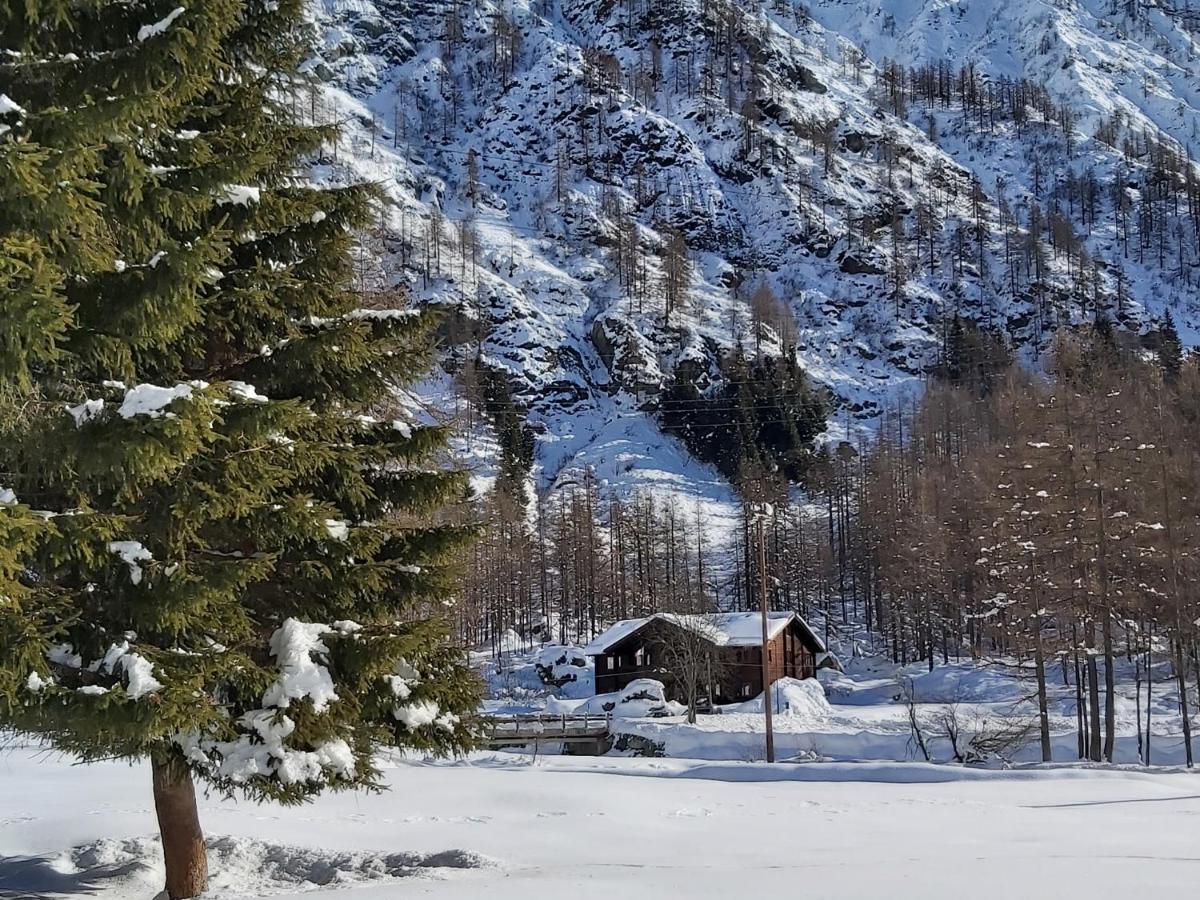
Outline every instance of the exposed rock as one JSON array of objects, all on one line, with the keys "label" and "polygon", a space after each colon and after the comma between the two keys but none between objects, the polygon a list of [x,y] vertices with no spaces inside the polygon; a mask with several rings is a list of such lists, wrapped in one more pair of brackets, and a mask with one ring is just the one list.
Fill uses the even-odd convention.
[{"label": "exposed rock", "polygon": [[595,320],[590,333],[592,341],[605,365],[613,383],[632,393],[649,393],[657,395],[663,383],[663,377],[651,343],[627,320],[617,315]]},{"label": "exposed rock", "polygon": [[885,270],[879,265],[868,259],[858,251],[847,251],[839,258],[839,264],[842,271],[848,274],[882,275]]},{"label": "exposed rock", "polygon": [[613,751],[634,757],[657,758],[665,757],[665,744],[653,741],[641,735],[622,732],[616,735],[613,744]]}]

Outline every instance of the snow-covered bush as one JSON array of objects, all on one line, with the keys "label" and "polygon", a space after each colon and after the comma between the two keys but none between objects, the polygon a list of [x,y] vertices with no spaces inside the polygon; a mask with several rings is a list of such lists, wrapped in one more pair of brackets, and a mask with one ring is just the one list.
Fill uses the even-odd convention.
[{"label": "snow-covered bush", "polygon": [[[787,677],[776,680],[772,685],[770,691],[773,713],[799,718],[816,723],[825,721],[833,711],[826,697],[825,691],[820,682],[813,678],[801,679]],[[745,702],[722,707],[723,712],[738,713],[763,713],[763,694]]]},{"label": "snow-covered bush", "polygon": [[574,714],[611,715],[615,718],[632,718],[678,716],[686,714],[686,709],[683,705],[667,699],[663,683],[653,679],[636,679],[620,691],[597,695],[577,705],[559,704],[552,700],[547,706],[547,712],[553,714],[563,713]]},{"label": "snow-covered bush", "polygon": [[567,684],[579,681],[589,666],[589,659],[580,648],[560,645],[551,645],[546,647],[539,653],[534,666],[543,683],[556,688],[560,688]]}]

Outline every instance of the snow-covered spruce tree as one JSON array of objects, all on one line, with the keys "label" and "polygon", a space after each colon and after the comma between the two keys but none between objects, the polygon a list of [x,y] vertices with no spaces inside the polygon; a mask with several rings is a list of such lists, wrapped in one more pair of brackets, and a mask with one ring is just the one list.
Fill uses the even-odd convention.
[{"label": "snow-covered spruce tree", "polygon": [[467,531],[435,522],[434,512],[463,493],[463,477],[429,464],[446,437],[442,429],[386,420],[387,397],[429,365],[430,321],[423,313],[359,311],[350,291],[352,229],[365,222],[373,193],[363,186],[313,189],[299,175],[332,132],[296,120],[289,94],[307,47],[302,0],[16,0],[1,6],[0,129],[0,725],[28,732],[83,758],[149,759],[171,898],[190,897],[204,889],[206,866],[192,777],[223,791],[299,803],[321,790],[375,786],[374,752],[381,744],[449,754],[470,747],[479,685],[448,642],[440,614]]}]

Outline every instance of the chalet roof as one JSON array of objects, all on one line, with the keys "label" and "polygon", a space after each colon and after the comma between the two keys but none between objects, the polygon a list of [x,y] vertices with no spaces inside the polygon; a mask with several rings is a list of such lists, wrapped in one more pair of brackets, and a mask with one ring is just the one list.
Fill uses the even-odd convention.
[{"label": "chalet roof", "polygon": [[[654,621],[665,621],[701,632],[718,646],[741,647],[753,647],[762,645],[761,614],[756,612],[685,615],[657,613],[647,617],[619,621],[593,639],[584,650],[585,654],[592,656],[600,655]],[[803,619],[793,612],[776,611],[768,613],[768,639],[774,639],[795,620],[817,648],[824,651],[824,645]]]}]

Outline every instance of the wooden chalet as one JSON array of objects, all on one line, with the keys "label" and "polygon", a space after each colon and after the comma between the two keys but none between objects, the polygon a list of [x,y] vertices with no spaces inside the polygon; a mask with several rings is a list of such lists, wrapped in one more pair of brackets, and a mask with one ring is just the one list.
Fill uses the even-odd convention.
[{"label": "wooden chalet", "polygon": [[[763,694],[761,613],[755,612],[693,615],[657,614],[648,617],[618,622],[592,640],[583,652],[594,658],[597,695],[619,691],[638,678],[652,678],[664,682],[669,699],[683,700],[667,657],[671,629],[687,629],[710,644],[715,673],[705,691],[714,703],[735,703]],[[819,660],[827,656],[823,642],[797,613],[771,612],[768,618],[768,667],[770,684],[783,677],[803,679],[814,676]]]}]

